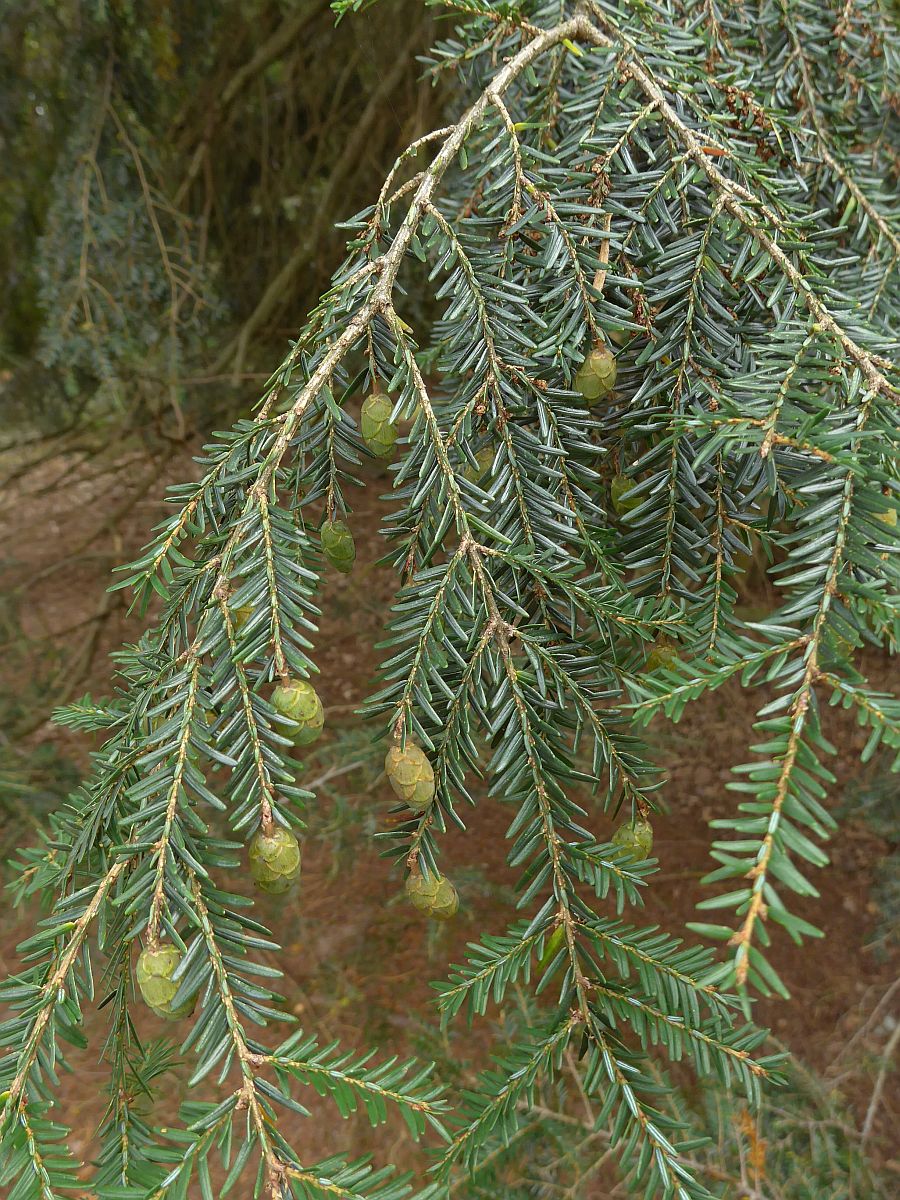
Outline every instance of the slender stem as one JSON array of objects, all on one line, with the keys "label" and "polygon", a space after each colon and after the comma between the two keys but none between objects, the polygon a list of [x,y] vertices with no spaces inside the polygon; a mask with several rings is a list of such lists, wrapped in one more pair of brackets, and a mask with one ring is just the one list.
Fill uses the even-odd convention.
[{"label": "slender stem", "polygon": [[56,961],[41,990],[42,1000],[18,1060],[16,1074],[11,1084],[0,1114],[1,1126],[23,1099],[29,1073],[40,1051],[42,1040],[56,1005],[62,998],[66,980],[74,965],[91,925],[97,916],[109,892],[128,864],[129,858],[120,858],[102,877],[88,903],[71,932],[64,949],[59,952]]},{"label": "slender stem", "polygon": [[272,625],[272,639],[274,654],[274,665],[276,673],[283,682],[288,676],[287,662],[284,650],[280,615],[278,585],[275,573],[275,558],[268,499],[260,497],[258,503],[259,508],[266,570],[266,579]]},{"label": "slender stem", "polygon": [[864,212],[893,249],[893,257],[887,269],[888,273],[896,266],[900,255],[900,239],[866,194],[855,181],[852,175],[835,157],[831,151],[828,136],[820,117],[820,97],[810,74],[808,61],[795,23],[791,18],[789,0],[781,0],[780,5],[794,51],[794,57],[798,64],[807,100],[807,107],[823,160],[846,187]]},{"label": "slender stem", "polygon": [[207,946],[211,965],[221,1000],[228,1032],[238,1064],[242,1082],[239,1105],[247,1109],[266,1163],[267,1185],[273,1200],[277,1200],[284,1195],[286,1165],[270,1140],[269,1127],[258,1093],[256,1070],[259,1059],[249,1045],[237,1012],[227,973],[198,879],[194,877],[192,887],[194,904],[202,934]]},{"label": "slender stem", "polygon": [[251,689],[243,666],[238,659],[236,637],[230,608],[226,596],[220,593],[216,598],[225,628],[239,691],[260,791],[260,821],[263,832],[270,833],[273,825],[274,788],[261,744],[252,705]]},{"label": "slender stem", "polygon": [[168,795],[163,830],[154,848],[157,860],[147,931],[148,942],[151,947],[157,945],[165,898],[166,869],[170,844],[177,817],[179,799],[182,793],[184,770],[190,743],[191,723],[196,701],[200,665],[198,657],[193,657],[188,695],[182,714],[182,722],[173,775]]},{"label": "slender stem", "polygon": [[[807,721],[814,700],[814,686],[819,677],[818,656],[846,547],[855,481],[854,473],[847,470],[834,545],[821,590],[821,596],[806,643],[806,664],[800,684],[795,693],[789,711],[790,729],[771,806],[770,819],[753,868],[748,874],[753,883],[753,891],[744,920],[730,941],[737,947],[735,958],[735,978],[739,985],[745,983],[750,968],[750,953],[756,922],[766,916],[764,893],[782,812],[790,794],[794,771]],[[857,437],[864,431],[874,400],[874,394],[869,392],[860,407],[856,425]]]}]

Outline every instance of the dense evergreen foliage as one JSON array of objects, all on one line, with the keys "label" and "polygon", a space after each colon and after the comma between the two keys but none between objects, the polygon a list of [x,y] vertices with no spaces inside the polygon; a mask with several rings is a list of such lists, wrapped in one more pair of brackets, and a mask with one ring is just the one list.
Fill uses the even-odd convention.
[{"label": "dense evergreen foliage", "polygon": [[[631,1193],[699,1199],[725,1186],[700,1172],[667,1062],[681,1060],[755,1102],[778,1066],[749,1020],[753,994],[787,994],[767,955],[772,939],[792,937],[805,955],[820,932],[793,911],[795,896],[810,896],[833,829],[822,706],[850,707],[870,734],[864,755],[900,748],[900,702],[873,689],[858,669],[861,646],[897,649],[897,319],[898,313],[897,64],[880,4],[570,3],[566,0],[446,0],[453,15],[428,63],[434,76],[454,80],[458,114],[406,150],[371,205],[349,222],[348,255],[252,413],[204,447],[199,481],[172,490],[172,512],[118,582],[154,620],[139,643],[118,652],[115,698],[66,707],[61,721],[105,733],[91,776],[54,818],[46,845],[23,856],[19,894],[57,896],[0,996],[15,1011],[0,1029],[4,1181],[13,1200],[51,1200],[75,1189],[75,1165],[50,1105],[66,1041],[79,1046],[84,1006],[105,1003],[111,1101],[92,1193],[109,1200],[225,1194],[393,1200],[408,1188],[391,1170],[341,1158],[307,1164],[279,1131],[280,1112],[301,1113],[308,1086],[377,1122],[391,1106],[435,1146],[434,1174],[411,1185],[419,1198],[445,1196],[514,1142],[541,1090],[577,1060],[579,1119],[607,1132]],[[505,929],[486,930],[438,989],[442,1020],[477,1020],[524,989],[531,1017],[463,1096],[440,1087],[427,1064],[380,1061],[368,1047],[348,1052],[289,1026],[262,955],[277,940],[231,886],[238,870],[279,888],[300,870],[286,830],[301,838],[310,795],[291,747],[317,738],[328,684],[315,682],[316,588],[322,569],[353,569],[346,537],[362,456],[395,457],[387,545],[398,583],[378,689],[365,708],[399,803],[383,841],[422,914],[452,920],[459,898],[441,868],[441,834],[464,825],[481,781],[509,811],[509,862],[520,869],[518,907]],[[641,924],[641,892],[654,887],[653,810],[675,804],[640,737],[643,725],[734,679],[764,690],[751,760],[735,767],[733,812],[717,828],[708,901],[690,939]],[[164,1086],[169,1053],[140,1050],[142,999],[177,1020],[197,1097],[157,1129],[135,1100]],[[751,624],[735,615],[736,584],[754,552],[768,556],[777,603]],[[598,841],[591,795],[625,827],[612,841]],[[429,329],[419,317],[431,298],[441,311]]]}]

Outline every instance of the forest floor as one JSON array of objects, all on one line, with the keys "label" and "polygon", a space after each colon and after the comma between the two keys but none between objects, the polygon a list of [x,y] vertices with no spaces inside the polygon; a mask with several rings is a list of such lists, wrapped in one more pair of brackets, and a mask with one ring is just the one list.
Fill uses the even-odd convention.
[{"label": "forest floor", "polygon": [[[459,884],[463,903],[457,920],[439,928],[424,925],[399,898],[400,876],[370,838],[386,820],[392,799],[379,771],[373,729],[362,728],[354,711],[372,687],[393,578],[377,561],[386,547],[378,532],[391,477],[373,467],[352,519],[358,550],[357,566],[349,576],[328,573],[321,597],[323,615],[316,653],[327,714],[326,734],[307,759],[302,780],[322,779],[305,847],[302,886],[296,895],[261,900],[261,915],[285,944],[283,995],[308,1032],[352,1046],[378,1045],[384,1054],[429,1053],[458,1073],[498,1032],[487,1018],[469,1035],[461,1024],[443,1037],[427,1030],[437,1024],[430,981],[441,978],[481,931],[501,932],[512,919],[512,872],[505,865],[505,835],[512,813],[496,800],[484,800],[467,816],[468,830],[445,837],[447,871]],[[83,768],[87,741],[49,723],[50,707],[84,694],[110,691],[110,651],[140,635],[140,619],[127,616],[124,593],[107,593],[111,567],[132,557],[164,514],[164,484],[194,477],[193,445],[156,458],[137,450],[114,473],[103,454],[83,462],[73,453],[52,456],[11,482],[0,505],[0,588],[8,629],[0,629],[0,712],[7,737],[34,759],[51,748]],[[888,847],[862,818],[850,818],[830,845],[831,865],[815,874],[820,898],[796,903],[798,914],[826,929],[827,938],[796,947],[778,932],[772,958],[793,999],[759,1001],[754,1016],[831,1087],[845,1090],[862,1123],[871,1098],[880,1053],[897,1018],[897,961],[879,930],[871,880]],[[660,867],[637,920],[675,930],[693,918],[710,861],[708,821],[733,809],[736,796],[725,789],[731,765],[748,760],[758,693],[732,687],[691,706],[678,726],[656,718],[649,736],[667,776],[666,811],[653,820]],[[315,1120],[301,1121],[296,1144],[308,1162],[341,1148],[407,1167],[423,1160],[399,1120],[373,1131],[361,1114],[343,1126],[313,1097]],[[74,1074],[62,1076],[59,1118],[73,1128],[73,1146],[87,1159],[95,1152],[94,1131],[102,1115],[104,1069],[93,1046],[90,1054],[73,1054]],[[839,752],[830,765],[835,772],[834,807],[861,782],[858,755],[866,737],[843,711],[830,710],[824,730]],[[34,913],[8,913],[0,925],[0,970],[11,970]],[[879,1104],[873,1142],[891,1159],[890,1131],[898,1127],[900,1098],[890,1076]],[[5,804],[7,831],[4,859],[19,841],[32,842],[36,814]],[[873,653],[865,662],[874,683],[886,687],[891,665]],[[592,810],[593,827],[601,839],[611,828],[611,817]],[[590,1200],[604,1200],[616,1190],[600,1176]],[[148,1019],[148,1037],[163,1032]]]}]

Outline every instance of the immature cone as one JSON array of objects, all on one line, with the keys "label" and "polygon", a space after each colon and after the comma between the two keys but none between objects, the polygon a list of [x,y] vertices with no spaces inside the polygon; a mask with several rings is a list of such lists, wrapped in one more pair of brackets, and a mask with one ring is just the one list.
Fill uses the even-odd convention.
[{"label": "immature cone", "polygon": [[[163,712],[149,719],[149,729],[152,734],[158,733],[161,728],[169,721],[171,714]],[[196,764],[199,760],[200,756],[196,747],[193,742],[189,742],[186,754],[187,761]],[[180,740],[180,731],[175,736]]]},{"label": "immature cone", "polygon": [[846,663],[854,657],[856,650],[854,643],[848,638],[834,630],[829,629],[826,634],[825,649],[826,656],[833,658],[840,662]]},{"label": "immature cone", "polygon": [[607,347],[598,345],[594,347],[583,362],[575,377],[575,390],[579,392],[586,403],[591,404],[603,399],[611,392],[615,384],[617,375],[617,365],[615,357]]},{"label": "immature cone", "polygon": [[646,659],[646,666],[649,671],[655,671],[665,667],[671,667],[677,660],[677,651],[675,645],[666,638],[659,638],[654,644]]},{"label": "immature cone", "polygon": [[473,483],[477,483],[486,476],[494,461],[495,452],[493,446],[485,445],[475,455],[477,466],[468,464],[464,472],[464,478]]},{"label": "immature cone", "polygon": [[284,894],[301,874],[301,849],[296,837],[290,830],[276,825],[269,833],[259,830],[251,840],[248,853],[251,875],[255,883],[261,890],[271,894]]},{"label": "immature cone", "polygon": [[231,616],[235,631],[239,632],[249,621],[253,613],[253,607],[250,603],[235,607],[231,607]]},{"label": "immature cone", "polygon": [[175,1020],[191,1014],[196,998],[192,997],[177,1007],[173,1007],[172,1002],[179,989],[181,981],[172,978],[182,960],[182,954],[176,946],[168,942],[153,948],[147,946],[141,953],[137,961],[136,976],[139,989],[144,1001],[156,1015],[168,1020]]},{"label": "immature cone", "polygon": [[398,745],[392,746],[387,753],[385,760],[385,773],[396,795],[416,811],[424,811],[431,802],[435,794],[435,783],[434,772],[430,762],[422,750],[411,741],[407,742],[404,750]]},{"label": "immature cone", "polygon": [[378,458],[391,458],[398,435],[398,430],[391,420],[393,406],[389,398],[382,392],[373,392],[364,401],[361,409],[360,428],[362,439],[370,451]]},{"label": "immature cone", "polygon": [[638,495],[630,496],[625,495],[636,487],[636,481],[622,474],[617,474],[612,480],[610,486],[611,503],[614,510],[618,515],[622,516],[640,506],[642,500]]},{"label": "immature cone", "polygon": [[612,838],[612,844],[628,852],[629,856],[636,861],[646,860],[651,854],[653,843],[653,834],[652,827],[647,820],[639,818],[634,824],[626,823],[620,826],[615,832]]},{"label": "immature cone", "polygon": [[272,694],[271,703],[279,714],[297,723],[297,727],[290,732],[295,745],[306,745],[315,741],[321,734],[324,724],[324,711],[320,698],[312,686],[307,681],[298,679],[289,679],[276,687]]},{"label": "immature cone", "polygon": [[[892,507],[883,511],[877,515],[879,520],[890,527],[896,527],[898,523],[898,513],[896,508]],[[880,555],[881,560],[886,560],[889,556],[886,551]]]},{"label": "immature cone", "polygon": [[429,918],[440,921],[450,920],[458,911],[459,897],[453,882],[442,876],[435,877],[418,874],[411,874],[406,879],[405,888],[406,894],[413,906]]},{"label": "immature cone", "polygon": [[550,936],[544,943],[544,951],[538,963],[538,968],[542,973],[546,971],[557,954],[564,944],[565,938],[565,931],[562,925],[558,925],[554,930]]},{"label": "immature cone", "polygon": [[343,573],[349,573],[352,569],[356,555],[355,543],[351,530],[343,520],[325,520],[320,530],[320,538],[322,550],[327,559],[335,569]]}]

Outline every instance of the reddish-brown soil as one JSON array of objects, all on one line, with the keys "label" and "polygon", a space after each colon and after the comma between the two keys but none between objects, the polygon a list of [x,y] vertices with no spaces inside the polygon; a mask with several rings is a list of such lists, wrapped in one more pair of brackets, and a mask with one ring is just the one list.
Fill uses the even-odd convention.
[{"label": "reddish-brown soil", "polygon": [[[483,930],[501,931],[513,917],[504,839],[511,814],[500,802],[484,800],[467,816],[469,829],[445,838],[447,869],[462,884],[463,908],[453,925],[430,931],[398,900],[399,876],[368,837],[388,819],[390,796],[369,765],[334,781],[345,800],[338,811],[326,792],[311,816],[302,888],[296,896],[262,902],[263,916],[284,943],[285,1000],[309,1031],[359,1047],[376,1042],[386,1054],[416,1050],[424,1027],[436,1023],[430,986]],[[51,692],[9,732],[30,749],[49,739],[82,764],[87,745],[45,719],[51,704],[90,691],[100,695],[110,687],[109,652],[139,634],[138,618],[126,619],[124,594],[105,595],[109,568],[133,554],[162,515],[164,482],[194,477],[187,448],[155,464],[138,454],[128,471],[87,480],[74,459],[54,458],[15,482],[0,505],[0,567],[6,594],[18,587],[28,596],[21,610],[23,634],[31,640],[31,671],[46,682],[42,656],[53,645],[64,647]],[[871,874],[887,848],[864,823],[848,823],[831,844],[832,865],[815,875],[821,898],[796,905],[801,915],[825,928],[828,938],[797,948],[777,934],[773,959],[794,998],[759,1002],[755,1015],[816,1071],[827,1074],[843,1044],[862,1026],[891,985],[896,965],[867,947],[876,916],[870,894]],[[668,775],[667,812],[654,821],[661,870],[648,890],[644,920],[676,931],[695,916],[702,875],[710,869],[708,820],[733,809],[736,797],[725,789],[731,764],[746,760],[758,695],[729,688],[692,707],[677,727],[658,719],[649,733]],[[373,469],[352,519],[360,557],[351,576],[328,575],[322,596],[323,618],[317,653],[328,716],[327,735],[309,766],[310,778],[328,763],[328,745],[359,722],[353,711],[370,689],[394,579],[374,562],[385,548],[377,532],[390,477]],[[334,1120],[335,1110],[305,1096],[317,1119],[298,1122],[297,1146],[308,1161],[343,1148],[404,1166],[422,1162],[399,1120],[372,1132],[363,1116],[344,1124]],[[62,1078],[59,1118],[72,1126],[76,1149],[87,1158],[95,1147],[91,1136],[103,1111],[103,1069],[94,1050],[73,1059],[76,1074]],[[859,770],[857,754],[866,739],[843,712],[829,712],[826,731],[838,749],[834,802]],[[459,1025],[448,1034],[447,1051],[458,1060],[475,1057],[492,1033],[484,1020],[471,1036]],[[33,914],[9,916],[0,931],[0,968],[12,968],[16,947]],[[877,1127],[883,1137],[897,1124],[897,1094],[887,1087]],[[23,658],[19,652],[0,666],[0,687],[19,689]],[[865,663],[875,680],[886,685],[890,666],[874,655]],[[599,835],[610,829],[610,818],[597,812],[592,819]],[[864,1113],[872,1085],[854,1098]],[[869,1052],[884,1042],[875,1023]],[[598,1180],[597,1200],[608,1194]],[[161,1032],[148,1020],[147,1035]]]}]

